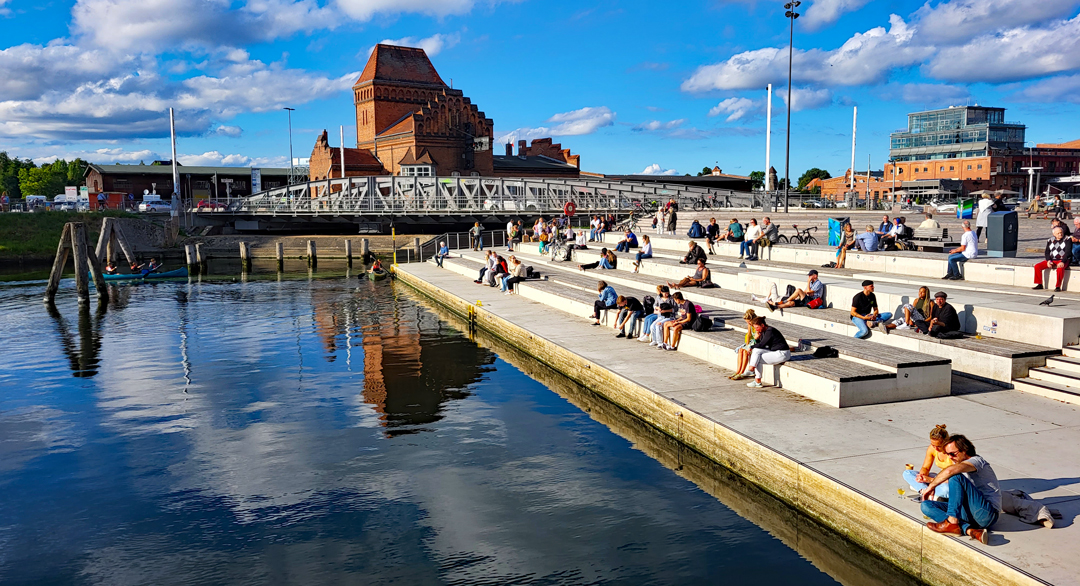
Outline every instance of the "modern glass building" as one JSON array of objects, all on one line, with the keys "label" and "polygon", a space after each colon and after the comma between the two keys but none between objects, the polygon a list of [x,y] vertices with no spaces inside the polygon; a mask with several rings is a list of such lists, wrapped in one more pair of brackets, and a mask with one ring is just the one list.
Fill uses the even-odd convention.
[{"label": "modern glass building", "polygon": [[908,114],[908,128],[891,133],[890,160],[896,162],[978,157],[991,155],[992,150],[1023,150],[1025,138],[1025,125],[1015,122],[1006,122],[1004,116],[1005,109],[979,106],[960,106]]}]

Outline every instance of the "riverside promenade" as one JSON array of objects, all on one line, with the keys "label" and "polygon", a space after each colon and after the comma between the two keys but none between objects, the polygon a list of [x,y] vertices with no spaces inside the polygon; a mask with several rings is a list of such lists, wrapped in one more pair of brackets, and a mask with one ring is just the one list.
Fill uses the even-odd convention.
[{"label": "riverside promenade", "polygon": [[[592,327],[584,312],[569,313],[523,295],[505,296],[497,289],[476,285],[466,275],[476,257],[455,259],[458,269],[439,269],[432,262],[397,266],[398,278],[447,308],[623,408],[645,422],[731,470],[909,574],[931,584],[1080,584],[1080,532],[1075,525],[1080,505],[1080,407],[954,375],[949,396],[839,408],[802,396],[795,387],[748,389],[743,381],[728,381],[730,372],[715,362],[680,352],[663,352],[641,343],[615,338],[611,327]],[[1054,530],[1022,523],[1015,517],[1001,515],[988,547],[968,539],[935,534],[926,528],[917,502],[897,493],[905,463],[920,464],[931,427],[946,422],[951,432],[966,434],[993,466],[1005,488],[1020,488],[1063,514]],[[525,289],[569,288],[557,280],[523,282]],[[544,273],[561,276],[565,269],[536,267]],[[602,270],[593,280],[607,277]]]}]

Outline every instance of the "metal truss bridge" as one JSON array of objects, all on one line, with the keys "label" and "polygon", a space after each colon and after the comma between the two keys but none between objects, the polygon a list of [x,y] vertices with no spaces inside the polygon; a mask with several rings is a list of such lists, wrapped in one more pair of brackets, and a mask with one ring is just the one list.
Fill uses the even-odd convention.
[{"label": "metal truss bridge", "polygon": [[583,179],[528,178],[376,176],[321,180],[272,189],[229,202],[223,210],[215,210],[212,216],[229,215],[263,218],[279,216],[457,216],[461,217],[562,214],[566,202],[573,202],[580,213],[627,213],[639,209],[655,209],[650,203],[661,204],[671,199],[678,201],[681,210],[703,208],[748,207],[759,203],[760,195],[723,189],[673,184]]}]

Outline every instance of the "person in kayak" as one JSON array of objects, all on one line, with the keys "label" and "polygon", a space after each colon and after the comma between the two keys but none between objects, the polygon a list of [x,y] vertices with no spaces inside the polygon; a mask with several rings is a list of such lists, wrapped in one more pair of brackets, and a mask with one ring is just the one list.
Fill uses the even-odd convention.
[{"label": "person in kayak", "polygon": [[130,265],[130,274],[141,274],[144,269],[144,265],[137,262],[138,261],[133,261]]},{"label": "person in kayak", "polygon": [[384,270],[382,263],[380,259],[376,259],[373,264],[371,268],[368,272],[371,273],[379,272]]},{"label": "person in kayak", "polygon": [[114,263],[110,259],[104,268],[104,273],[108,275],[113,275],[118,274],[118,270]]}]

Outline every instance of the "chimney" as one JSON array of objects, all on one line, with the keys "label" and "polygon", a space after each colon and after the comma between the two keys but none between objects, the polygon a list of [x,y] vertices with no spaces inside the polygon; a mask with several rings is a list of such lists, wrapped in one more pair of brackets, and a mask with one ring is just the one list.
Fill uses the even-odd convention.
[{"label": "chimney", "polygon": [[513,155],[513,143],[508,141],[505,146],[505,153],[507,157],[508,157]]},{"label": "chimney", "polygon": [[518,156],[524,158],[527,154],[527,141],[523,139],[518,141]]}]

